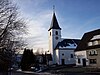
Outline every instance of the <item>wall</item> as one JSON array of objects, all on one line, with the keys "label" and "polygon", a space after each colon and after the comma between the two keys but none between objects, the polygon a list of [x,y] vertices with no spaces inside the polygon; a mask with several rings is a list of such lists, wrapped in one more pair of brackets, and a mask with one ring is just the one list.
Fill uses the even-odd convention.
[{"label": "wall", "polygon": [[[56,53],[55,50],[54,50],[58,43],[59,42],[61,41],[61,30],[57,29],[51,29],[49,32],[49,50],[52,56],[53,60],[53,64],[57,63],[56,62],[56,55],[55,57]],[[58,31],[58,35],[56,35],[56,31]],[[58,39],[55,38],[58,37]],[[51,36],[50,34],[51,32]]]},{"label": "wall", "polygon": [[[96,59],[97,61],[96,62],[98,63],[94,64],[90,64],[89,62],[89,66],[98,67],[100,67],[100,48],[96,48],[98,49],[93,49],[87,50],[87,58],[90,59]],[[89,52],[90,51],[92,51],[95,50],[97,51],[97,55],[91,55],[90,57]]]},{"label": "wall", "polygon": [[[75,55],[74,57],[75,53],[74,55],[74,50],[69,50],[71,49],[67,50],[69,49],[60,49],[55,51],[57,52],[56,55],[57,56],[56,59],[58,64],[61,65],[62,65],[62,59],[66,60],[65,61],[65,64],[75,64]],[[71,58],[71,54],[73,54],[73,58]],[[63,54],[65,55],[62,55]]]},{"label": "wall", "polygon": [[[83,66],[83,62],[82,59],[86,59],[86,65],[90,65],[89,64],[87,57],[86,50],[82,51],[79,51],[75,52],[76,60],[76,65],[79,66]],[[80,59],[80,63],[78,63],[78,59]]]}]

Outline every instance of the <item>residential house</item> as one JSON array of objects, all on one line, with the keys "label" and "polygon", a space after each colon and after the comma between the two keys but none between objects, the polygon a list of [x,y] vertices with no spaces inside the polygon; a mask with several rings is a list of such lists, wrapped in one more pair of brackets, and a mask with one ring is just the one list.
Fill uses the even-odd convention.
[{"label": "residential house", "polygon": [[76,65],[79,66],[87,66],[100,67],[100,62],[99,64],[100,60],[100,29],[96,29],[98,30],[91,31],[84,34],[79,44],[75,50],[76,60]]}]

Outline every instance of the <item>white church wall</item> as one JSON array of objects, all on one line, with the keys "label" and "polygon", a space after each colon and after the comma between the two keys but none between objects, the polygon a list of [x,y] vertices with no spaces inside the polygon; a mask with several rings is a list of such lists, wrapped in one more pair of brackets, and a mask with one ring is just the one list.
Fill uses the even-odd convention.
[{"label": "white church wall", "polygon": [[59,49],[56,49],[56,63],[59,64]]},{"label": "white church wall", "polygon": [[[65,64],[75,64],[75,55],[74,57],[75,53],[74,55],[74,50],[59,50],[59,65],[63,64],[62,63],[62,59],[66,60],[65,61]],[[71,53],[73,56],[73,58],[71,58]]]},{"label": "white church wall", "polygon": [[[57,29],[51,29],[49,32],[49,49],[53,59],[53,62],[55,65],[56,61],[56,54],[55,50],[54,50],[58,43],[59,42],[61,41],[61,30]],[[58,33],[58,35],[56,35],[56,30]],[[58,39],[55,38],[58,37]]]},{"label": "white church wall", "polygon": [[[53,53],[52,52],[57,45],[59,41],[60,43],[61,37],[61,30],[55,29],[51,29],[49,32],[49,50],[52,50],[49,52]],[[56,31],[58,31],[58,35],[56,35]],[[58,39],[55,38],[58,37]]]},{"label": "white church wall", "polygon": [[86,50],[84,51],[79,51],[75,52],[76,60],[76,65],[79,66],[83,66],[83,59],[86,59],[86,65],[90,65],[89,64],[87,57]]}]

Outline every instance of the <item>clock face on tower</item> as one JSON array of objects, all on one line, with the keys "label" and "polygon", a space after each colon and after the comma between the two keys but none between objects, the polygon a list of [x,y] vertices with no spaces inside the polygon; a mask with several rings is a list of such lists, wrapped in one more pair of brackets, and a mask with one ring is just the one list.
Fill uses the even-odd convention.
[{"label": "clock face on tower", "polygon": [[57,40],[58,40],[58,37],[54,38]]}]

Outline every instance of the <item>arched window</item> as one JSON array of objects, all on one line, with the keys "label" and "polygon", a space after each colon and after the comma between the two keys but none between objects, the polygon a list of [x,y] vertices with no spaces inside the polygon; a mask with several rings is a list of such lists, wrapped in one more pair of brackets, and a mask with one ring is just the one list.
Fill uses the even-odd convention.
[{"label": "arched window", "polygon": [[50,35],[51,37],[51,33],[50,31]]},{"label": "arched window", "polygon": [[58,37],[56,37],[56,40],[58,40]]},{"label": "arched window", "polygon": [[95,49],[94,51],[94,55],[97,55],[97,51]]},{"label": "arched window", "polygon": [[92,51],[89,51],[89,55],[92,55]]},{"label": "arched window", "polygon": [[97,51],[96,50],[92,50],[88,52],[90,53],[89,54],[90,56],[97,55]]},{"label": "arched window", "polygon": [[58,31],[56,31],[56,35],[58,35]]}]

